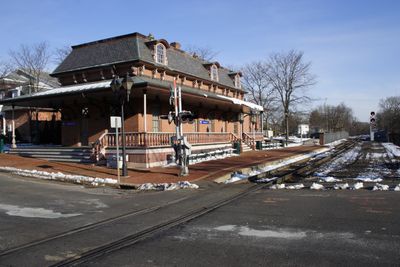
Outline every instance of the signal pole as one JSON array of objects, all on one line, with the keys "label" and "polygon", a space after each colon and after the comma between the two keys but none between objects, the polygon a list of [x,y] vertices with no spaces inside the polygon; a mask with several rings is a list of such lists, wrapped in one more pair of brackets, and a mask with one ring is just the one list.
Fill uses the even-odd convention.
[{"label": "signal pole", "polygon": [[[176,159],[180,168],[180,172],[179,176],[188,176],[189,172],[188,166],[189,162],[188,158],[191,153],[191,146],[183,135],[182,120],[183,116],[192,115],[190,112],[184,111],[182,109],[182,102],[181,87],[177,87],[176,83],[176,79],[174,79],[173,90],[173,96],[171,92],[171,98],[173,97],[173,100],[169,102],[174,105],[174,115],[168,114],[169,122],[173,120],[176,126],[176,143],[173,143],[174,149],[176,153]],[[173,117],[173,119],[169,118]]]},{"label": "signal pole", "polygon": [[370,141],[374,141],[374,133],[376,128],[376,124],[375,113],[373,110],[370,114]]}]

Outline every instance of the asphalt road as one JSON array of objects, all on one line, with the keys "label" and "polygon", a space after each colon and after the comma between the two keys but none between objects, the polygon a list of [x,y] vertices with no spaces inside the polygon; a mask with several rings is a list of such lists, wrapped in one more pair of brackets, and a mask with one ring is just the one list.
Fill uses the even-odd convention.
[{"label": "asphalt road", "polygon": [[375,192],[363,190],[355,191],[315,191],[304,189],[295,191],[285,190],[261,190],[180,227],[175,228],[132,246],[85,264],[85,266],[351,266],[399,266],[400,258],[400,192]]},{"label": "asphalt road", "polygon": [[183,198],[190,195],[190,190],[184,190],[169,192],[157,192],[137,193],[131,190],[120,190],[108,188],[87,188],[77,185],[21,177],[0,172],[0,252],[11,248],[30,242],[57,234],[86,225],[133,211],[158,205]]}]

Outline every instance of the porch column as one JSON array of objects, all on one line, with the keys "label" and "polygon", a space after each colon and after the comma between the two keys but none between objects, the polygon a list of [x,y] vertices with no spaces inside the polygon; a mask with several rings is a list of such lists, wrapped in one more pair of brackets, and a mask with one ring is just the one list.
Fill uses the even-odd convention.
[{"label": "porch column", "polygon": [[16,141],[15,137],[16,139],[15,130],[15,126],[14,111],[14,107],[16,106],[12,105],[12,143],[11,147],[14,148],[18,147],[16,145]]},{"label": "porch column", "polygon": [[263,131],[264,125],[264,113],[262,112],[260,112],[261,127],[261,133],[263,133],[264,129]]},{"label": "porch column", "polygon": [[2,133],[5,137],[6,133],[6,120],[4,114],[2,117]]},{"label": "porch column", "polygon": [[143,106],[144,108],[143,112],[144,120],[144,132],[147,132],[147,89],[143,89],[143,100],[144,98]]}]

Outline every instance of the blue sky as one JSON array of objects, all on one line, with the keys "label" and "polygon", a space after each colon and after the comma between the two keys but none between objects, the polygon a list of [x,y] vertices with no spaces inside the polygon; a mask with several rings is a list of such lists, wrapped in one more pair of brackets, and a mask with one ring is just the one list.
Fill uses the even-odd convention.
[{"label": "blue sky", "polygon": [[312,71],[317,77],[317,83],[308,93],[317,100],[314,105],[326,103],[335,104],[342,102],[353,108],[356,116],[363,121],[367,121],[371,110],[377,110],[379,99],[400,94],[400,1],[312,0],[272,1],[230,1],[226,0],[178,1],[127,1],[77,0],[5,1],[1,2],[0,28],[2,35],[0,45],[0,59],[7,59],[8,50],[17,48],[22,43],[31,44],[46,40],[53,48],[61,47],[133,32],[152,33],[158,38],[166,38],[169,42],[178,41],[184,46],[191,45],[209,47],[219,52],[217,59],[223,65],[232,65],[239,66],[253,61],[267,58],[271,52],[283,52],[291,49],[302,50],[305,54],[305,59],[312,62]]}]

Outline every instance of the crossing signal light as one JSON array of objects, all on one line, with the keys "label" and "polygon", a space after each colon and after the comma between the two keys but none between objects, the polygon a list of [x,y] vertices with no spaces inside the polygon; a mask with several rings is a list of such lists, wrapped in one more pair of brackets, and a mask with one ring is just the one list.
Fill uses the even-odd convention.
[{"label": "crossing signal light", "polygon": [[370,114],[370,124],[375,124],[376,122],[375,116],[375,112],[373,110]]},{"label": "crossing signal light", "polygon": [[180,116],[181,122],[184,123],[193,123],[196,118],[196,116],[190,111],[183,111],[179,114]]}]

